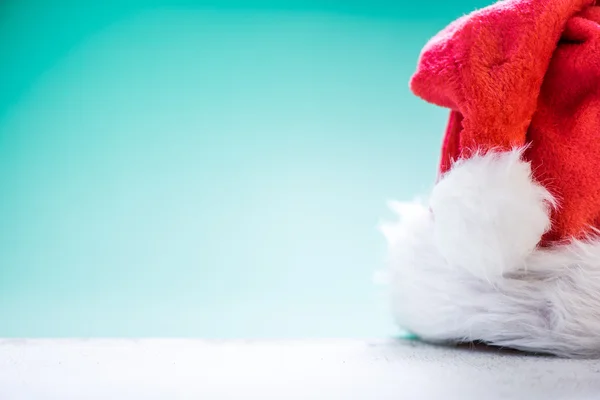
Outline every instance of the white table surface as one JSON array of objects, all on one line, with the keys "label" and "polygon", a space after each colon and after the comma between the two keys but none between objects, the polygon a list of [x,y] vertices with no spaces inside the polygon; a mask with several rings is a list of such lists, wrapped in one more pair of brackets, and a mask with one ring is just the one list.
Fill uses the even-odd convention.
[{"label": "white table surface", "polygon": [[520,355],[490,350],[475,350],[435,347],[413,342],[398,341],[320,340],[292,341],[219,341],[156,339],[132,340],[123,339],[56,340],[0,340],[0,400],[89,399],[257,399],[396,399],[527,399],[600,399],[600,360],[563,360],[549,357]]}]

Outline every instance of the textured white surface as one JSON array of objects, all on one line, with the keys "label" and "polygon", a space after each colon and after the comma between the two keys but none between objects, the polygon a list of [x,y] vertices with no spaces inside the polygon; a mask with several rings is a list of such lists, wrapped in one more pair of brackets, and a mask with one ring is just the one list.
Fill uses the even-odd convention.
[{"label": "textured white surface", "polygon": [[4,340],[0,342],[0,399],[8,400],[81,399],[315,399],[528,399],[600,399],[600,362],[593,360],[568,360],[503,353],[493,350],[476,350],[434,347],[413,342],[389,341],[360,341],[342,340],[261,342],[184,340]]}]

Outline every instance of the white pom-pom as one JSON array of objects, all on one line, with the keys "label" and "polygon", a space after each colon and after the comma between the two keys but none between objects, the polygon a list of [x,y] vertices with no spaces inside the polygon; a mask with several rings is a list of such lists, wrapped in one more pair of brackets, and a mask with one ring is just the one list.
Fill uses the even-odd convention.
[{"label": "white pom-pom", "polygon": [[510,271],[510,268],[520,266],[522,261],[535,250],[543,235],[550,227],[549,208],[555,204],[553,198],[547,190],[533,180],[529,163],[522,161],[520,151],[477,155],[467,160],[456,163],[434,188],[430,200],[430,207],[433,213],[434,223],[434,240],[437,247],[448,263],[458,266],[481,278],[492,280]]}]

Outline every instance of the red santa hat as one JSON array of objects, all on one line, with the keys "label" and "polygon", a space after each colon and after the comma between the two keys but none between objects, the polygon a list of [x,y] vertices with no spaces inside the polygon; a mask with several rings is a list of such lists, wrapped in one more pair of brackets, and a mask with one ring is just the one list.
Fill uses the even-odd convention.
[{"label": "red santa hat", "polygon": [[596,234],[600,224],[600,9],[593,0],[505,0],[459,19],[438,34],[424,48],[411,83],[412,92],[428,102],[450,109],[450,118],[443,141],[439,177],[426,204],[392,203],[393,208],[400,214],[400,222],[384,227],[391,251],[389,272],[393,311],[398,323],[427,341],[481,341],[496,345],[568,356],[600,356],[600,240]]}]

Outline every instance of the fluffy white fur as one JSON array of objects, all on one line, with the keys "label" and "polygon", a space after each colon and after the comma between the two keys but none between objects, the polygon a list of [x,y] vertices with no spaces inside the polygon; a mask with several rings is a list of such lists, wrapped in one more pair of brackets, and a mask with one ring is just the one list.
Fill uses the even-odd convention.
[{"label": "fluffy white fur", "polygon": [[416,203],[392,203],[391,207],[399,214],[400,221],[382,227],[390,248],[387,279],[391,293],[393,314],[398,324],[426,341],[439,342],[483,341],[489,344],[568,357],[600,357],[600,240],[576,241],[547,248],[538,248],[537,244],[550,226],[549,211],[555,204],[550,194],[532,179],[530,165],[522,161],[520,151],[477,156],[457,164],[439,182],[433,190],[428,205]]}]

